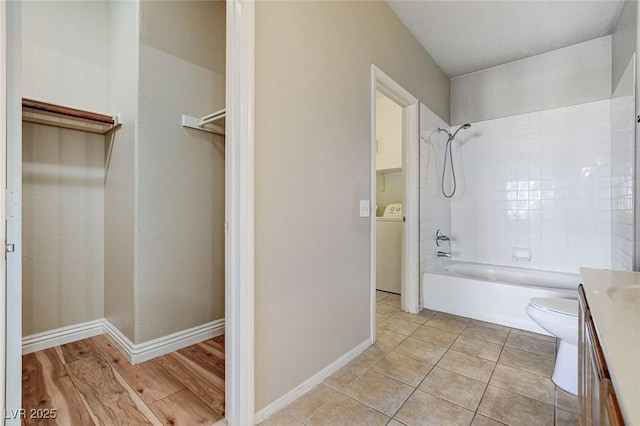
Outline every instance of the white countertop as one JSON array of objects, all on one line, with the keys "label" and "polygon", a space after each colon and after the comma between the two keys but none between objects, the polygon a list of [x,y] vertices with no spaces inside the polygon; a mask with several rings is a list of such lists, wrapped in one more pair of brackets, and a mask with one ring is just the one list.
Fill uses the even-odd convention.
[{"label": "white countertop", "polygon": [[608,368],[622,413],[626,423],[630,425],[640,425],[640,292],[640,273],[636,272],[581,268],[582,282]]}]

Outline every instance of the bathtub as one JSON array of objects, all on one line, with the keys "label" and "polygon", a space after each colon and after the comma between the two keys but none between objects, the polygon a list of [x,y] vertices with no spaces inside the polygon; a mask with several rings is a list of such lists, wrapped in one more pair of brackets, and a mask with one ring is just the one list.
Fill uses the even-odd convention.
[{"label": "bathtub", "polygon": [[449,313],[543,334],[549,334],[530,319],[525,310],[527,305],[532,297],[555,297],[577,299],[577,289],[580,282],[579,274],[560,273],[521,268],[452,261],[439,266],[423,274],[423,303],[425,308]]}]

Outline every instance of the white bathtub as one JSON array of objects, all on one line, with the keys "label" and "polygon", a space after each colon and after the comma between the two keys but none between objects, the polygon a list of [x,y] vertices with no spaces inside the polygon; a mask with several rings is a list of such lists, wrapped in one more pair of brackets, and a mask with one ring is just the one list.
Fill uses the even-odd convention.
[{"label": "white bathtub", "polygon": [[556,297],[576,299],[580,278],[578,274],[559,273],[529,269],[454,261],[435,268],[423,274],[423,302],[425,308],[436,310],[534,332],[548,334],[528,317],[525,310],[527,305],[532,297]]}]

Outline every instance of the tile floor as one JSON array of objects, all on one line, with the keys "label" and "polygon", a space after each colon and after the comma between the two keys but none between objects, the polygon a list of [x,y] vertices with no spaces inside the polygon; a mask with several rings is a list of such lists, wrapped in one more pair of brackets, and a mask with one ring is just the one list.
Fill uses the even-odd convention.
[{"label": "tile floor", "polygon": [[501,425],[577,425],[577,398],[556,387],[551,379],[557,346],[555,338],[425,309],[417,315],[400,312],[400,295],[377,292],[377,342],[351,362],[304,395],[261,424],[265,426],[314,425]]}]

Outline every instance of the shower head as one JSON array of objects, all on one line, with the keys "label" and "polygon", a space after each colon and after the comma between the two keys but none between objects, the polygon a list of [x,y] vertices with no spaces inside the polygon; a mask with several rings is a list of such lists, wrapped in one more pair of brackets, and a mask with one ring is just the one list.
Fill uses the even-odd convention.
[{"label": "shower head", "polygon": [[470,123],[466,123],[458,128],[452,135],[450,133],[450,140],[453,140],[457,134],[461,129],[468,129],[472,126],[471,125]]}]

